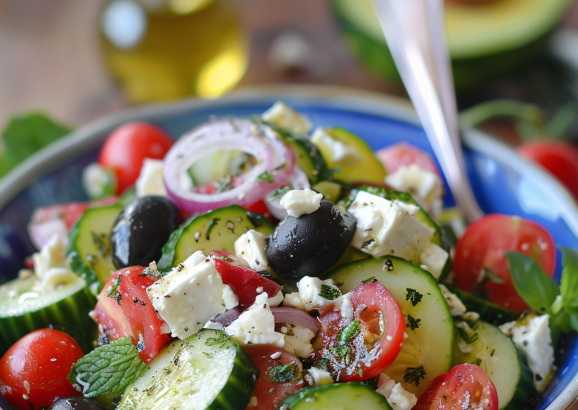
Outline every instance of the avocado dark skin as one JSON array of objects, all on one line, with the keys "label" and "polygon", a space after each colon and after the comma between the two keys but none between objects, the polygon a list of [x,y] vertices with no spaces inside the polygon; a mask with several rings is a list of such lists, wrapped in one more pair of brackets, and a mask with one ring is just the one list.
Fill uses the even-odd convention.
[{"label": "avocado dark skin", "polygon": [[104,407],[94,400],[88,398],[82,397],[68,397],[59,399],[47,409],[50,410],[105,410]]},{"label": "avocado dark skin", "polygon": [[343,254],[355,231],[356,219],[346,214],[342,214],[331,201],[322,200],[319,209],[312,213],[302,215],[298,218],[289,215],[277,226],[274,232],[267,240],[266,253],[271,267],[282,277],[286,279],[299,279],[305,276],[318,276],[335,264]]},{"label": "avocado dark skin", "polygon": [[135,200],[124,207],[116,220],[111,233],[112,259],[116,269],[133,266],[147,266],[153,261],[158,261],[162,254],[162,248],[171,234],[182,221],[181,213],[173,202],[162,196],[145,196]]}]

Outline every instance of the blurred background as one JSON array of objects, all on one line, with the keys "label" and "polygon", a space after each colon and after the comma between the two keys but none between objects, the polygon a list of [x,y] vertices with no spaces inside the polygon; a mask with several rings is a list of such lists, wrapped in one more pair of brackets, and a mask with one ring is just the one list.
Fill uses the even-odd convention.
[{"label": "blurred background", "polygon": [[[341,85],[400,95],[404,94],[368,0],[115,0],[109,1],[43,0],[0,0],[0,128],[6,128],[11,118],[33,111],[42,112],[58,123],[73,128],[106,114],[137,103],[172,100],[194,95],[214,99],[236,87],[270,83],[319,83]],[[508,98],[538,104],[547,119],[562,111],[564,133],[568,138],[576,135],[576,121],[572,121],[572,101],[578,101],[578,4],[571,0],[446,0],[446,17],[460,110],[494,98]],[[509,120],[488,122],[485,127],[515,143],[520,133]],[[539,132],[535,122],[524,127],[529,134]]]}]

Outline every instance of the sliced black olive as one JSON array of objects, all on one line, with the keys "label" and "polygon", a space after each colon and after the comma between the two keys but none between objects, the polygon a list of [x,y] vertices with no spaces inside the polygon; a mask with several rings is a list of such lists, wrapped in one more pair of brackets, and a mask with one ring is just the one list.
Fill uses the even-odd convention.
[{"label": "sliced black olive", "polygon": [[147,266],[150,262],[159,260],[162,253],[162,248],[171,234],[182,221],[181,213],[173,202],[162,196],[146,196],[136,199],[125,206],[117,218],[113,227],[111,237],[112,254],[113,263],[117,269],[138,265]]},{"label": "sliced black olive", "polygon": [[268,238],[266,252],[271,266],[281,277],[296,279],[306,276],[318,276],[335,264],[343,254],[355,231],[356,219],[346,214],[342,215],[333,203],[322,199],[319,209],[312,213],[303,215],[298,218],[289,216],[278,225],[272,235]]},{"label": "sliced black olive", "polygon": [[96,401],[88,398],[82,397],[68,397],[59,399],[52,404],[47,410],[105,410],[105,407],[104,407]]}]

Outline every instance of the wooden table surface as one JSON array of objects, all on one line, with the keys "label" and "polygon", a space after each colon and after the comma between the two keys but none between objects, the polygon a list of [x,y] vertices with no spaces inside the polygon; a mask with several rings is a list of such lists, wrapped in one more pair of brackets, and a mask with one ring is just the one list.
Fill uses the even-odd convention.
[{"label": "wooden table surface", "polygon": [[[130,105],[123,95],[122,91],[108,73],[101,57],[97,32],[97,18],[103,2],[98,0],[0,0],[0,129],[10,115],[36,109],[44,111],[58,119],[74,126],[78,126],[98,117]],[[240,85],[297,82],[335,84],[362,88],[376,91],[403,94],[398,86],[389,85],[367,71],[356,62],[340,40],[327,0],[233,0],[239,9],[243,23],[251,38],[251,51],[249,68]],[[278,35],[289,31],[300,33],[325,60],[327,69],[316,74],[307,71],[289,72],[273,69],[267,58],[271,44]],[[578,2],[566,18],[565,26],[578,28]]]}]

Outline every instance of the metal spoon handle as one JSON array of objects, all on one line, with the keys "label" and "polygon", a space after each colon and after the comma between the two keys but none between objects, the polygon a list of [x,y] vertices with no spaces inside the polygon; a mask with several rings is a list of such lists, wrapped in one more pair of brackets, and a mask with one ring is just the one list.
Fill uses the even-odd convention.
[{"label": "metal spoon handle", "polygon": [[455,98],[447,48],[442,0],[372,0],[373,6],[377,14],[390,50],[399,72],[436,155],[441,161],[441,165],[457,203],[469,221],[480,218],[483,214],[474,196],[466,173],[459,134]]}]

